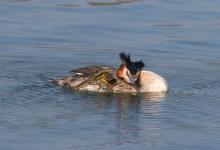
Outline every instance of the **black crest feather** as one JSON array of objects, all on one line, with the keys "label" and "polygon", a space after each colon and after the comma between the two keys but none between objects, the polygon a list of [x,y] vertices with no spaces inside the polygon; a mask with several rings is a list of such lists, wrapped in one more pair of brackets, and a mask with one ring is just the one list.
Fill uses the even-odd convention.
[{"label": "black crest feather", "polygon": [[129,54],[126,54],[123,52],[122,51],[119,55],[120,58],[123,63],[127,64],[131,63],[130,56]]},{"label": "black crest feather", "polygon": [[139,62],[135,62],[137,63],[137,67],[141,69],[144,68],[145,65],[143,61],[141,59]]},{"label": "black crest feather", "polygon": [[142,69],[145,65],[143,61],[142,60],[134,62],[132,62],[130,58],[130,54],[127,54],[123,52],[122,51],[119,55],[121,60],[126,66],[132,74],[136,74],[139,70],[143,70]]}]

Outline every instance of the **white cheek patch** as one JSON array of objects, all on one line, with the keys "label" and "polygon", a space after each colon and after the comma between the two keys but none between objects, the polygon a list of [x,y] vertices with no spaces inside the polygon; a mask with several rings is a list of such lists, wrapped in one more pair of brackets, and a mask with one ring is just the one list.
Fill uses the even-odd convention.
[{"label": "white cheek patch", "polygon": [[128,83],[132,83],[129,77],[126,76],[126,78],[124,80]]},{"label": "white cheek patch", "polygon": [[124,81],[128,83],[136,83],[134,82],[138,79],[136,78],[138,77],[131,75],[130,71],[126,68],[125,67],[124,74]]}]

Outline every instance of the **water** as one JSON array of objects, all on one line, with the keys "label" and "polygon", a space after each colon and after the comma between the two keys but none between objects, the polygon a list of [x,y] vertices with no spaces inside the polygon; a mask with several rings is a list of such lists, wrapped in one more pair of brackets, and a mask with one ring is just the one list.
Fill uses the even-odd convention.
[{"label": "water", "polygon": [[[209,149],[216,150],[220,149],[219,139],[220,135],[220,49],[220,16],[219,1],[215,0],[210,1],[202,0],[198,1],[146,0],[123,2],[77,0],[73,1],[43,0],[0,0],[0,7],[0,130],[0,148],[6,150],[37,150],[42,149],[46,150],[99,149],[124,149],[128,150],[139,149],[150,149],[157,150],[166,149],[173,150],[198,149],[205,150]],[[143,59],[146,64],[145,69],[154,71],[165,77],[168,81],[170,89],[168,95],[164,98],[141,96],[82,93],[72,91],[51,85],[47,81],[52,78],[60,77],[68,74],[70,69],[95,64],[100,64],[115,67],[119,66],[118,53],[122,51],[131,52],[133,59]]]}]

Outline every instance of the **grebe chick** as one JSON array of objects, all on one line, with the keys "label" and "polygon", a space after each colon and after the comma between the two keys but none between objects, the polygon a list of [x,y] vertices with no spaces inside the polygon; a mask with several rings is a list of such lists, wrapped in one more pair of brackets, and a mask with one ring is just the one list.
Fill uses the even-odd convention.
[{"label": "grebe chick", "polygon": [[69,76],[56,80],[51,80],[50,82],[60,86],[66,87],[75,90],[82,91],[86,91],[103,93],[137,93],[137,92],[136,88],[132,85],[125,82],[117,77],[115,69],[109,67],[101,66],[89,66],[87,67],[79,68],[71,70],[73,74]]},{"label": "grebe chick", "polygon": [[144,62],[142,60],[134,62],[131,61],[130,56],[129,54],[126,54],[122,52],[122,53],[119,54],[120,60],[121,58],[122,63],[118,69],[117,72],[117,76],[122,79],[126,82],[132,84],[138,88],[136,88],[139,92],[148,93],[166,93],[168,90],[168,85],[166,80],[161,76],[151,71],[148,71],[142,70],[144,66]]}]

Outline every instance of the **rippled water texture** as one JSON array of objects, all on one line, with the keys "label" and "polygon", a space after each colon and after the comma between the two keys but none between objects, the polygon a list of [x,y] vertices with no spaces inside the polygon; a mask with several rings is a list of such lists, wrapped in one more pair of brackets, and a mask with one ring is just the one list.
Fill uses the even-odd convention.
[{"label": "rippled water texture", "polygon": [[[120,149],[132,150],[136,149],[171,150],[193,150],[197,149],[204,150],[219,150],[220,128],[220,40],[220,2],[216,0],[209,1],[205,0],[198,1],[194,0],[177,1],[173,0],[117,0],[113,1],[87,0],[65,0],[61,1],[55,0],[0,0],[0,131],[0,149],[9,150],[77,150],[97,149],[104,150]],[[57,87],[48,83],[49,79],[68,75],[70,69],[90,65],[103,65],[115,67],[119,66],[118,53],[122,51],[130,52],[134,59],[143,59],[146,65],[145,69],[154,71],[162,75],[168,80],[170,91],[166,97],[154,97],[147,95],[134,96],[130,95],[120,95],[80,93]]]}]

